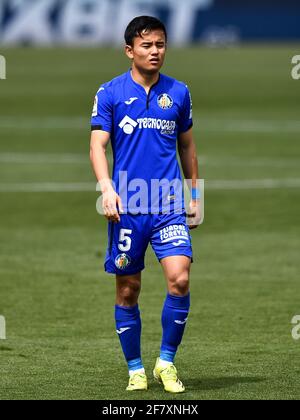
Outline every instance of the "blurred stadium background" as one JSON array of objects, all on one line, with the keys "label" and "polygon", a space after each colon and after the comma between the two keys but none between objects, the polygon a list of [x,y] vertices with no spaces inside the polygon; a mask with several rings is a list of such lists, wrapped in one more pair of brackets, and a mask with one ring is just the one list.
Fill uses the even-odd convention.
[{"label": "blurred stadium background", "polygon": [[[295,0],[254,0],[241,2],[237,0],[142,1],[128,0],[0,0],[0,53],[6,60],[7,79],[0,81],[0,314],[6,316],[7,341],[0,341],[0,399],[300,399],[300,341],[294,341],[291,335],[293,315],[300,315],[299,295],[300,197],[300,81],[291,77],[292,57],[300,53],[300,3]],[[97,196],[94,179],[89,163],[89,121],[95,92],[100,84],[127,70],[128,63],[121,50],[123,32],[129,20],[140,13],[156,15],[165,21],[170,33],[170,48],[163,72],[189,83],[193,96],[195,129],[200,165],[200,176],[206,179],[206,222],[193,233],[195,260],[192,273],[192,310],[184,342],[176,360],[189,392],[179,397],[167,395],[151,381],[149,393],[129,396],[125,392],[127,370],[113,329],[114,278],[104,274],[102,264],[106,246],[106,223],[95,211]],[[165,287],[160,267],[149,249],[140,306],[143,318],[143,355],[147,369],[150,373],[160,345],[160,315],[165,293]]]}]

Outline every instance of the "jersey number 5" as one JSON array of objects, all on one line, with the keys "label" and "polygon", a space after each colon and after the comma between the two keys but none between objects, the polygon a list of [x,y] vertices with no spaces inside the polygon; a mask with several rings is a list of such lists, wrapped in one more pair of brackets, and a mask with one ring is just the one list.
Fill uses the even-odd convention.
[{"label": "jersey number 5", "polygon": [[118,247],[120,251],[125,252],[129,251],[131,247],[132,241],[132,239],[127,235],[131,235],[132,234],[132,230],[126,229],[121,229],[120,232],[119,239],[119,243]]}]

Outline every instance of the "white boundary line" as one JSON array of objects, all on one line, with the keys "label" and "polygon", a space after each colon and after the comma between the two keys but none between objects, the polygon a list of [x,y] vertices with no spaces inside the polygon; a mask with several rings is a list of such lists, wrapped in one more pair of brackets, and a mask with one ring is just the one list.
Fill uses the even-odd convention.
[{"label": "white boundary line", "polygon": [[[252,133],[300,133],[300,121],[294,120],[279,121],[277,120],[244,120],[237,117],[235,119],[229,118],[217,119],[206,119],[201,113],[194,118],[197,123],[194,128],[198,131],[209,132],[239,132],[243,133],[247,132]],[[56,116],[36,118],[30,116],[21,118],[18,119],[17,124],[14,116],[4,116],[0,117],[0,129],[11,129],[20,130],[29,129],[33,130],[48,129],[65,129],[72,130],[77,129],[88,130],[90,122],[89,116],[88,115],[84,117],[79,116],[71,117],[60,117]]]},{"label": "white boundary line", "polygon": [[47,192],[51,193],[60,192],[91,192],[96,191],[96,184],[90,183],[64,183],[47,182],[43,183],[24,183],[0,184],[0,193],[10,193],[14,192],[19,193],[40,193]]},{"label": "white boundary line", "polygon": [[[90,164],[88,153],[84,154],[60,153],[19,153],[8,152],[4,153],[0,153],[0,163],[5,164],[28,164],[32,165],[45,164]],[[201,155],[197,155],[200,165],[216,166],[218,167],[222,165],[226,166],[249,167],[272,167],[276,168],[295,167],[300,167],[300,159],[293,157],[289,158],[253,157],[241,156],[243,157],[209,157]],[[112,162],[112,155],[108,155],[109,162]]]},{"label": "white boundary line", "polygon": [[253,133],[296,133],[300,132],[300,121],[261,121],[257,120],[249,121],[245,120],[235,121],[230,120],[226,121],[217,120],[215,121],[203,121],[203,131],[210,132],[230,132]]},{"label": "white boundary line", "polygon": [[33,154],[35,153],[0,153],[0,163],[26,164],[31,164],[29,165],[38,164],[85,164],[89,163],[89,158],[88,154],[84,154],[58,153],[48,153],[50,154],[39,153]]},{"label": "white boundary line", "polygon": [[300,188],[300,178],[288,178],[286,179],[269,179],[247,180],[214,180],[205,182],[205,190],[235,190],[258,189],[268,189],[291,188]]},{"label": "white boundary line", "polygon": [[49,129],[67,129],[71,130],[78,129],[84,129],[88,130],[90,125],[90,120],[88,116],[84,118],[82,117],[47,117],[35,118],[30,116],[26,117],[20,118],[16,122],[16,118],[8,116],[7,117],[3,116],[4,117],[0,117],[0,129],[10,129],[21,130],[28,129],[32,130]]},{"label": "white boundary line", "polygon": [[[286,179],[269,179],[247,180],[205,180],[205,190],[238,190],[261,189],[297,188],[300,188],[300,178],[288,178]],[[12,183],[10,184],[0,183],[0,193],[23,193],[62,192],[96,192],[96,183],[67,183],[48,182],[44,183]]]}]

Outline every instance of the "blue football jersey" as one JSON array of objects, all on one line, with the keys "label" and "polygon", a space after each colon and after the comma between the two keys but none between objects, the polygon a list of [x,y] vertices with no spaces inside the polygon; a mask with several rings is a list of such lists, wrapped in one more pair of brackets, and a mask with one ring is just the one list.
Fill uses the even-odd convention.
[{"label": "blue football jersey", "polygon": [[114,163],[112,176],[117,192],[122,198],[124,210],[130,213],[158,213],[173,210],[184,209],[182,181],[180,169],[177,159],[177,139],[179,134],[187,131],[193,126],[192,115],[192,102],[190,92],[185,84],[165,75],[161,74],[158,81],[147,94],[144,88],[134,81],[130,71],[101,86],[96,95],[91,122],[92,130],[102,130],[110,133]]}]

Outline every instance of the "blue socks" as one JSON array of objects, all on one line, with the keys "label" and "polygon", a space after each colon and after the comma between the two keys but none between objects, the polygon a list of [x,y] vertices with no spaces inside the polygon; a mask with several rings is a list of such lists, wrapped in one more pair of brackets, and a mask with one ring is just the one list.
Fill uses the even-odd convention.
[{"label": "blue socks", "polygon": [[142,363],[141,356],[141,322],[139,309],[138,305],[131,307],[125,307],[117,305],[115,307],[115,313],[116,327],[117,331],[123,351],[125,357],[128,364],[128,367],[130,372],[143,369],[144,368]]},{"label": "blue socks", "polygon": [[[162,314],[162,322],[163,334],[160,355],[160,359],[168,363],[173,363],[178,347],[182,340],[189,312],[190,304],[190,294],[183,297],[167,294]],[[134,371],[142,371],[144,368],[141,358],[141,324],[140,313],[138,305],[131,307],[126,307],[115,305],[115,312],[116,327],[124,355],[127,362],[130,374]]]},{"label": "blue socks", "polygon": [[186,296],[182,297],[178,296],[173,296],[168,294],[165,302],[162,314],[162,321],[163,333],[161,349],[160,355],[160,359],[167,362],[173,363],[178,347],[181,343],[185,328],[189,312],[190,304],[190,293]]}]

